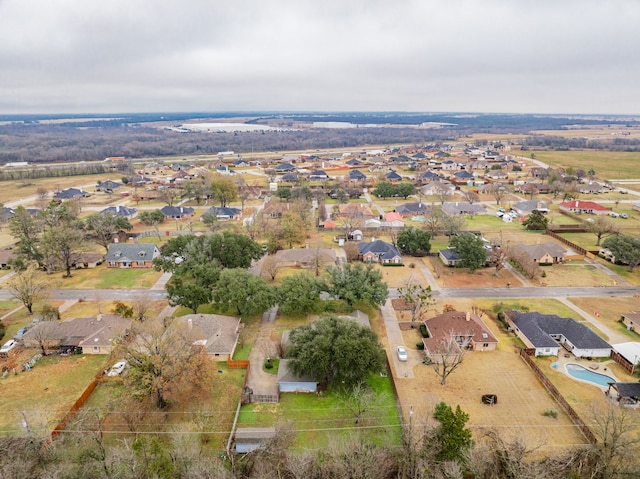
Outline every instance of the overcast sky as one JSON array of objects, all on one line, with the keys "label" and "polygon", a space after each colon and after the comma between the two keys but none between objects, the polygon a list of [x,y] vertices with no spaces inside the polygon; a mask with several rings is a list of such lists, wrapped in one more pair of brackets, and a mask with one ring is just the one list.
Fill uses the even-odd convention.
[{"label": "overcast sky", "polygon": [[640,114],[640,1],[625,0],[137,0],[0,0],[0,113],[95,113],[177,111],[431,111]]}]

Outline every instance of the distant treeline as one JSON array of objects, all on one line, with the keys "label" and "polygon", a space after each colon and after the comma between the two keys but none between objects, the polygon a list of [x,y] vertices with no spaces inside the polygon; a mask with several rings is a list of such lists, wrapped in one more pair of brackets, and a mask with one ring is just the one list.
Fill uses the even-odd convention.
[{"label": "distant treeline", "polygon": [[[9,162],[51,163],[101,160],[111,156],[124,156],[131,159],[152,157],[213,155],[221,151],[232,151],[245,154],[266,151],[314,150],[328,148],[342,148],[346,150],[367,145],[423,144],[450,142],[475,133],[505,134],[510,133],[525,136],[533,129],[560,129],[569,123],[590,125],[609,124],[637,124],[631,120],[606,121],[598,119],[581,120],[530,115],[462,115],[442,114],[438,115],[397,113],[302,115],[263,115],[252,121],[256,123],[268,123],[275,120],[291,122],[295,128],[295,121],[348,121],[372,125],[385,123],[404,124],[418,124],[424,122],[456,123],[441,129],[422,129],[410,127],[375,127],[340,129],[305,129],[297,131],[274,131],[234,133],[200,132],[182,133],[148,126],[149,122],[161,120],[178,123],[187,119],[226,118],[224,114],[215,115],[203,114],[166,114],[94,116],[96,121],[56,123],[44,123],[49,117],[0,117],[13,122],[0,126],[0,165]],[[532,136],[527,138],[526,145],[532,147],[543,146],[547,148],[596,148],[634,151],[640,147],[640,141],[624,138],[602,141],[545,136]],[[90,118],[90,115],[78,115],[76,119]]]}]

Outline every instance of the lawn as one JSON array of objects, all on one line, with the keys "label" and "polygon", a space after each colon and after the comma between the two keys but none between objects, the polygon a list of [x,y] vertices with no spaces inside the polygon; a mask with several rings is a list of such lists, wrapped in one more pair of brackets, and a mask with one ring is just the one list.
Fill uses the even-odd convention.
[{"label": "lawn", "polygon": [[57,287],[73,289],[79,288],[112,289],[147,289],[153,286],[163,273],[151,268],[109,268],[104,264],[94,268],[88,269],[74,270],[72,278],[62,278],[62,274],[56,274],[55,279],[60,281]]},{"label": "lawn", "polygon": [[556,287],[573,286],[612,286],[614,280],[599,269],[593,265],[586,264],[578,262],[567,262],[563,264],[555,264],[552,266],[542,266],[541,271],[546,276],[542,277],[538,276],[533,282],[537,281],[542,286]]},{"label": "lawn", "polygon": [[[24,416],[34,430],[42,434],[49,433],[68,411],[71,406],[91,382],[98,372],[105,368],[107,357],[100,355],[78,355],[63,357],[55,355],[40,360],[32,370],[8,376],[2,382],[2,394],[0,394],[0,432],[14,434],[23,432],[22,422]],[[34,356],[37,351],[33,350],[26,357]]]},{"label": "lawn", "polygon": [[640,335],[636,332],[628,330],[620,320],[623,313],[628,313],[638,310],[640,305],[639,299],[635,297],[599,297],[595,298],[569,298],[570,301],[590,314],[597,312],[599,314],[598,321],[615,331],[628,337],[630,341],[635,341],[640,342]]},{"label": "lawn", "polygon": [[306,449],[310,444],[315,448],[324,448],[338,437],[350,436],[354,434],[362,434],[367,440],[377,444],[400,444],[401,424],[392,387],[390,377],[371,376],[368,383],[377,394],[378,398],[370,410],[364,414],[357,425],[355,415],[348,409],[340,394],[330,390],[320,395],[305,393],[283,393],[280,397],[280,402],[276,404],[254,403],[242,407],[238,422],[238,427],[264,427],[290,423],[292,428],[296,433],[296,439],[293,447],[297,449]]},{"label": "lawn", "polygon": [[[115,432],[107,437],[113,440],[125,438],[131,431],[131,417],[136,416],[139,423],[136,428],[140,432],[149,431],[189,433],[199,433],[203,444],[208,444],[218,454],[224,452],[238,404],[246,370],[240,369],[227,369],[226,363],[211,361],[212,375],[210,387],[200,391],[189,391],[188,396],[174,396],[168,409],[160,411],[145,402],[138,403],[139,412],[135,413],[121,378],[110,378],[102,382],[96,389],[82,409],[86,411],[96,410],[104,414],[108,413],[109,417],[105,424],[105,432]],[[127,417],[121,413],[120,404],[127,403]]]}]

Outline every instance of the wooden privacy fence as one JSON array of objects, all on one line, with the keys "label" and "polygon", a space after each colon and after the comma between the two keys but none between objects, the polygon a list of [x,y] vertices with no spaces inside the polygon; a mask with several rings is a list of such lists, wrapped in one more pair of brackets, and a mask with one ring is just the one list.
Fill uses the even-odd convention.
[{"label": "wooden privacy fence", "polygon": [[227,367],[230,369],[247,369],[249,366],[249,360],[236,360],[228,359],[227,362]]},{"label": "wooden privacy fence", "polygon": [[579,429],[590,444],[597,444],[597,439],[593,433],[575,411],[564,398],[558,390],[550,381],[542,371],[526,352],[523,348],[520,351],[520,356],[527,364],[531,369],[535,375],[559,404],[565,411],[572,421]]},{"label": "wooden privacy fence", "polygon": [[94,378],[94,379],[87,387],[63,418],[53,430],[51,434],[51,439],[46,443],[49,444],[59,436],[73,418],[78,410],[83,406],[91,394],[95,389],[102,379],[103,375],[103,371]]}]

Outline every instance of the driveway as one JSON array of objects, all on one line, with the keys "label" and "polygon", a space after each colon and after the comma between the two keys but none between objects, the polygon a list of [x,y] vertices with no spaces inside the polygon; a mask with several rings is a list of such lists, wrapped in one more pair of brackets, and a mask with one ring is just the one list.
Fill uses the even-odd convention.
[{"label": "driveway", "polygon": [[277,306],[264,313],[257,338],[250,353],[249,360],[251,364],[247,381],[247,386],[252,389],[252,394],[257,395],[278,395],[277,375],[266,373],[263,369],[264,362],[268,356],[274,358],[277,356],[275,343],[270,338],[277,312]]},{"label": "driveway", "polygon": [[404,340],[390,299],[388,299],[384,305],[380,308],[384,321],[388,343],[389,352],[387,352],[394,377],[399,378],[414,378],[413,367],[421,361],[420,352],[412,348],[407,348],[408,357],[408,361],[404,362],[399,362],[396,351],[396,347],[400,345],[404,346]]}]

